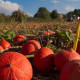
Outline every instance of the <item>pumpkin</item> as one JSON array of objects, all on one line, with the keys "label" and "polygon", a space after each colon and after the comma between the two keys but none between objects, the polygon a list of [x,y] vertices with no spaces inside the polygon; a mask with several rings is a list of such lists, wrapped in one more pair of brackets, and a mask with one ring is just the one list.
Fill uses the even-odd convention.
[{"label": "pumpkin", "polygon": [[3,38],[2,39],[0,43],[4,50],[5,49],[11,47],[11,44]]},{"label": "pumpkin", "polygon": [[35,53],[33,60],[33,63],[36,70],[40,72],[44,72],[43,73],[52,71],[54,67],[53,62],[54,57],[54,53],[51,49],[47,47],[44,47],[40,49]]},{"label": "pumpkin", "polygon": [[15,52],[5,52],[0,58],[0,80],[31,80],[33,73],[32,67],[31,64],[25,56],[19,53]]},{"label": "pumpkin", "polygon": [[80,80],[80,58],[79,60],[77,59],[78,60],[73,60],[67,63],[63,68],[61,72],[60,79],[61,80]]},{"label": "pumpkin", "polygon": [[23,46],[21,50],[21,53],[25,55],[33,53],[39,49],[41,48],[41,46],[39,42],[35,40],[30,40],[26,42]]},{"label": "pumpkin", "polygon": [[21,47],[24,43],[25,42],[21,42],[20,41],[26,40],[26,37],[22,35],[17,35],[13,40],[14,42],[20,42],[19,43],[15,43],[15,45],[21,45]]},{"label": "pumpkin", "polygon": [[72,49],[66,49],[68,50],[63,50],[58,52],[54,57],[54,63],[57,70],[61,71],[64,65],[68,62],[72,60],[79,59],[80,59],[80,55]]}]

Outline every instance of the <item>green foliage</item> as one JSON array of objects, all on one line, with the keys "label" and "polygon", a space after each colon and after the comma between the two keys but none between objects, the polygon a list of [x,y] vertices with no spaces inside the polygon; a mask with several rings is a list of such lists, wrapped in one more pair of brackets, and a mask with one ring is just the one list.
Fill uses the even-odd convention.
[{"label": "green foliage", "polygon": [[17,22],[23,22],[21,23],[28,21],[36,22],[36,21],[40,22],[40,21],[44,22],[42,21],[46,22],[53,21],[54,23],[54,20],[58,21],[62,21],[60,20],[65,21],[69,21],[69,22],[74,20],[74,17],[76,21],[77,19],[77,17],[80,16],[80,9],[76,9],[73,11],[71,11],[66,14],[62,14],[63,16],[63,17],[61,20],[59,17],[59,12],[58,14],[57,10],[53,10],[51,13],[47,10],[48,9],[44,7],[40,7],[37,12],[34,16],[35,17],[28,17],[28,15],[24,13],[25,12],[20,10],[20,9],[16,11],[12,12],[12,15],[7,15],[3,13],[0,13],[0,23],[4,23]]},{"label": "green foliage", "polygon": [[54,19],[55,19],[59,18],[59,14],[58,14],[57,10],[53,10],[50,14],[51,18]]},{"label": "green foliage", "polygon": [[[75,9],[74,11],[71,11],[69,12],[63,16],[66,16],[67,19],[67,21],[71,22],[70,21],[77,20],[77,17],[80,16],[80,9]],[[67,16],[66,16],[67,15]]]},{"label": "green foliage", "polygon": [[0,13],[0,23],[3,23],[10,22],[10,20],[11,20],[9,15],[5,15],[4,13]]},{"label": "green foliage", "polygon": [[58,30],[58,32],[57,30],[58,34],[62,40],[63,39],[65,41],[71,41],[75,39],[74,35],[68,31],[65,30],[61,31]]},{"label": "green foliage", "polygon": [[58,47],[58,51],[61,51],[63,49],[59,48]]},{"label": "green foliage", "polygon": [[34,16],[34,17],[39,18],[46,19],[50,20],[50,14],[48,10],[44,7],[40,7],[38,11]]},{"label": "green foliage", "polygon": [[68,14],[67,12],[67,21],[72,21],[73,12],[69,12]]},{"label": "green foliage", "polygon": [[0,16],[0,22],[5,22],[5,14],[1,13]]},{"label": "green foliage", "polygon": [[0,42],[2,38],[3,38],[8,41],[11,42],[13,42],[13,39],[16,35],[13,31],[3,30],[1,31],[0,32]]},{"label": "green foliage", "polygon": [[59,48],[56,49],[56,46],[47,45],[46,47],[50,48],[52,51],[53,49],[53,51],[55,54],[63,49]]},{"label": "green foliage", "polygon": [[27,20],[27,22],[50,22],[50,20],[41,18],[37,18],[33,17],[35,18],[31,17],[28,17]]},{"label": "green foliage", "polygon": [[55,46],[47,45],[46,47],[50,48],[56,55],[56,47]]},{"label": "green foliage", "polygon": [[63,15],[63,20],[66,21],[67,21],[67,14]]},{"label": "green foliage", "polygon": [[71,45],[73,40],[75,39],[74,35],[70,32],[65,30],[61,31],[63,30],[57,30],[57,31],[54,36],[54,39],[52,40],[52,44],[56,46],[58,48],[67,49],[72,47],[72,45]]},{"label": "green foliage", "polygon": [[57,47],[53,46],[48,45],[45,47],[47,47],[54,51],[56,48]]},{"label": "green foliage", "polygon": [[80,13],[80,9],[75,9],[73,13],[74,13],[75,16],[76,14],[76,18]]},{"label": "green foliage", "polygon": [[12,14],[12,16],[11,16],[14,21],[22,22],[25,21],[28,16],[23,12],[20,10],[16,10],[18,11],[14,11]]}]

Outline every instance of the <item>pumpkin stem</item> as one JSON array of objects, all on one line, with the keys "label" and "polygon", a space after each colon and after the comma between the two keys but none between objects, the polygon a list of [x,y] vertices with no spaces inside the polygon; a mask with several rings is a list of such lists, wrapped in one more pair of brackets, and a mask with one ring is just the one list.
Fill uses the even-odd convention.
[{"label": "pumpkin stem", "polygon": [[10,68],[12,64],[8,64],[9,66]]},{"label": "pumpkin stem", "polygon": [[76,34],[74,42],[73,48],[76,52],[78,41],[80,28],[80,20],[79,20],[76,32]]}]

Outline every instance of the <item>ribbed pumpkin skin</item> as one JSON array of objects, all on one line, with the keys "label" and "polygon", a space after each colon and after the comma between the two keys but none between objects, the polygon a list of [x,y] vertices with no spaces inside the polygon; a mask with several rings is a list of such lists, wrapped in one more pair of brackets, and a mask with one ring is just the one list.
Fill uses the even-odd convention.
[{"label": "ribbed pumpkin skin", "polygon": [[44,47],[42,48],[35,53],[35,55],[33,59],[33,63],[36,70],[40,72],[45,72],[43,73],[48,72],[49,72],[53,70],[54,64],[53,66],[54,53],[50,48]]},{"label": "ribbed pumpkin skin", "polygon": [[63,67],[63,68],[61,72],[60,79],[61,80],[80,80],[80,60],[73,60],[69,62]]},{"label": "ribbed pumpkin skin", "polygon": [[[17,35],[13,40],[14,42],[18,42],[21,41],[26,40],[26,37],[22,35]],[[17,43],[14,45],[21,45],[21,46],[25,43],[20,42],[22,43]]]},{"label": "ribbed pumpkin skin", "polygon": [[39,42],[35,40],[30,40],[26,42],[23,46],[21,50],[21,53],[25,55],[29,54],[36,51],[41,48],[41,46]]},{"label": "ribbed pumpkin skin", "polygon": [[72,60],[79,59],[80,59],[80,55],[72,49],[67,49],[69,50],[63,50],[57,53],[54,57],[54,62],[55,66],[57,69],[57,70],[61,71],[64,65],[68,62]]},{"label": "ribbed pumpkin skin", "polygon": [[[7,52],[3,54],[0,58],[0,80],[30,80],[32,78],[33,72],[32,67],[30,63],[27,58],[23,55],[19,53],[15,52]],[[8,65],[12,64],[11,65],[11,66]]]},{"label": "ribbed pumpkin skin", "polygon": [[11,47],[11,44],[8,42],[3,38],[2,39],[0,43],[4,50],[5,49]]},{"label": "ribbed pumpkin skin", "polygon": [[26,39],[26,37],[22,35],[18,35],[14,38],[14,42],[21,41]]}]

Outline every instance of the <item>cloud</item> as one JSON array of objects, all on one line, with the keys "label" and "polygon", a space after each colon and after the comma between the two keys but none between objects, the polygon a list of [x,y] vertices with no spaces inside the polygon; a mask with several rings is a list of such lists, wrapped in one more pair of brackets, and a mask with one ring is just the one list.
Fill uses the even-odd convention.
[{"label": "cloud", "polygon": [[22,8],[21,7],[19,4],[15,3],[13,3],[9,1],[0,0],[0,13],[3,13],[10,14],[14,11]]},{"label": "cloud", "polygon": [[30,17],[34,16],[29,12],[26,12],[26,14]]},{"label": "cloud", "polygon": [[60,2],[61,1],[55,0],[51,0],[52,3],[56,4]]},{"label": "cloud", "polygon": [[67,11],[65,12],[74,11],[75,8],[73,7],[75,6],[67,5],[63,8]]}]

